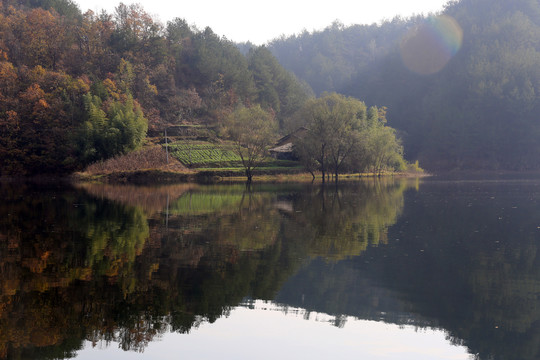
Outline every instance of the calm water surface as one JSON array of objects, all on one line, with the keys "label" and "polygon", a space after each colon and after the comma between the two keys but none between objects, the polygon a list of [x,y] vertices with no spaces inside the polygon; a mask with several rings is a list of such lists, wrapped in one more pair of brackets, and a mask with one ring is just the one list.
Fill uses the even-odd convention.
[{"label": "calm water surface", "polygon": [[0,189],[0,329],[0,358],[19,359],[181,359],[290,359],[294,358],[431,359],[539,359],[540,351],[540,180],[444,181],[436,178],[420,181],[376,180],[325,187],[306,185],[223,185],[205,186],[190,184],[161,187],[3,184]]}]

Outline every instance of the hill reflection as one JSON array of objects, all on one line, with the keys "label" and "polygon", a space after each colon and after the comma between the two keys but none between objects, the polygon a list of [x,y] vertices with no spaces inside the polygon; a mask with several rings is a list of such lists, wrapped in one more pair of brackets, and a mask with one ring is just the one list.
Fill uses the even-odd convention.
[{"label": "hill reflection", "polygon": [[[521,184],[504,186],[423,184],[420,191],[405,191],[416,185],[407,181],[369,181],[326,188],[298,185],[260,185],[248,190],[242,185],[216,186],[187,185],[153,188],[89,185],[72,188],[3,185],[0,190],[3,201],[0,205],[0,353],[3,358],[72,358],[85,342],[117,342],[124,350],[141,351],[152,341],[168,331],[188,333],[205,321],[211,323],[248,299],[260,299],[331,315],[338,327],[347,316],[388,322],[445,329],[453,342],[466,345],[481,358],[534,359],[539,353],[540,333],[534,330],[540,319],[537,305],[539,283],[536,188]],[[512,345],[502,339],[512,339]]]},{"label": "hill reflection", "polygon": [[202,321],[213,322],[246,297],[272,299],[284,281],[315,255],[335,260],[359,255],[371,243],[376,244],[386,237],[388,226],[395,222],[403,205],[404,184],[368,182],[337,190],[323,190],[316,188],[263,186],[248,192],[243,186],[208,187],[181,186],[161,188],[145,188],[86,185],[78,189],[5,185],[0,190],[3,201],[0,207],[1,292],[0,297],[0,354],[5,358],[70,357],[80,348],[83,340],[118,342],[123,349],[141,351],[152,339],[165,331],[187,332]]}]

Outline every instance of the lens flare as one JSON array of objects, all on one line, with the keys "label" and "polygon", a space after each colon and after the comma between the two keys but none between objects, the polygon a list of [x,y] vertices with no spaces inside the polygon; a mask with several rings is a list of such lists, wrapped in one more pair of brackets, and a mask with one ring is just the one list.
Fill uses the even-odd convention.
[{"label": "lens flare", "polygon": [[400,52],[403,63],[407,68],[416,73],[424,75],[428,75],[436,73],[443,69],[453,56],[458,52],[461,47],[463,38],[463,32],[460,26],[455,19],[449,16],[443,15],[428,18],[424,23],[410,30],[403,39],[400,45]]}]

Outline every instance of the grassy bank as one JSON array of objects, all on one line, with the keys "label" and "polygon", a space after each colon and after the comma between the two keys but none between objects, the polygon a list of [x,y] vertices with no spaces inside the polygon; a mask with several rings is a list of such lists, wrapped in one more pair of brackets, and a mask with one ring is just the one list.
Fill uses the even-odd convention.
[{"label": "grassy bank", "polygon": [[[80,182],[95,182],[115,184],[153,185],[195,182],[195,183],[246,182],[246,177],[242,171],[223,170],[191,172],[182,172],[152,169],[145,170],[112,172],[106,174],[94,175],[79,173],[72,176],[72,180]],[[269,182],[273,183],[292,182],[309,182],[320,183],[322,182],[320,174],[316,174],[315,180],[310,173],[299,171],[291,171],[287,170],[279,171],[266,171],[260,168],[260,171],[256,171],[252,181],[259,182]],[[395,173],[387,173],[380,175],[371,173],[343,174],[339,177],[339,182],[348,181],[354,181],[362,178],[393,177],[418,177],[431,176],[427,174],[418,174],[397,172]],[[333,183],[334,179],[331,176],[326,183]]]},{"label": "grassy bank", "polygon": [[[232,153],[230,144],[225,143],[215,144],[201,141],[193,142],[176,142],[168,145],[167,150],[161,145],[152,145],[135,152],[91,165],[82,172],[77,173],[72,176],[72,180],[77,181],[111,183],[138,184],[166,184],[186,182],[211,183],[226,181],[246,181],[245,171],[241,164],[241,160]],[[253,172],[255,181],[262,182],[309,182],[314,181],[312,175],[306,172],[298,162],[287,160],[277,160],[269,157],[259,165]],[[374,177],[380,175],[365,173],[367,174],[340,174],[339,180],[352,180],[364,177]],[[382,176],[423,176],[415,172],[407,173],[387,173]],[[319,174],[314,182],[322,182]],[[327,182],[335,181],[331,176]]]}]

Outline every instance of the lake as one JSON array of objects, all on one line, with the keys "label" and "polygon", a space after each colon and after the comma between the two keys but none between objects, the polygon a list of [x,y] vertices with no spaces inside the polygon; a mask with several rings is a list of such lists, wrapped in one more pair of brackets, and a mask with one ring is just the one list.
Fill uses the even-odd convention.
[{"label": "lake", "polygon": [[5,183],[0,188],[0,358],[11,359],[253,359],[350,359],[540,359],[540,180],[446,180],[435,177],[426,179],[372,179],[327,186],[304,184],[205,185],[185,184],[156,187],[96,185]]}]

